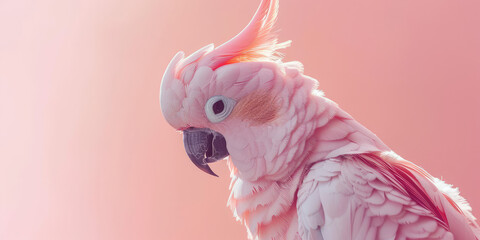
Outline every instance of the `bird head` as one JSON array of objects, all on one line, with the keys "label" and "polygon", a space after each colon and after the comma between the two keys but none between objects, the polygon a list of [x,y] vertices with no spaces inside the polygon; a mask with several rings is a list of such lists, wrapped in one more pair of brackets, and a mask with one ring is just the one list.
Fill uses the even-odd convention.
[{"label": "bird head", "polygon": [[314,107],[309,107],[308,96],[315,91],[317,84],[316,80],[303,76],[301,63],[295,62],[283,63],[277,50],[289,46],[290,42],[278,43],[277,37],[273,29],[278,13],[278,0],[263,0],[249,24],[235,37],[216,48],[211,44],[204,47],[184,59],[184,52],[177,53],[171,61],[166,70],[161,84],[160,97],[162,112],[165,118],[172,127],[183,132],[184,145],[188,156],[197,167],[210,174],[215,175],[208,164],[225,158],[229,155],[234,167],[233,171],[245,178],[253,180],[261,178],[269,178],[274,179],[286,176],[298,165],[293,159],[304,152],[304,145],[312,126],[305,123],[313,117]]}]

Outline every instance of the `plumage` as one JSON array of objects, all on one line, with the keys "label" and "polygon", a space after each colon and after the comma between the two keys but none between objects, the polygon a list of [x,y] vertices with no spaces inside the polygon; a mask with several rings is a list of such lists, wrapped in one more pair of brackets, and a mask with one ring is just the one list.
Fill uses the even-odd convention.
[{"label": "plumage", "polygon": [[[279,44],[274,29],[278,11],[278,0],[263,0],[253,18],[246,28],[231,40],[216,48],[212,45],[207,45],[185,59],[182,52],[175,55],[166,70],[162,80],[160,96],[162,111],[169,124],[176,129],[189,133],[194,131],[205,136],[196,142],[191,139],[185,143],[192,161],[205,172],[214,174],[207,164],[218,160],[215,153],[229,153],[227,163],[231,173],[230,195],[227,204],[236,218],[246,227],[249,239],[373,239],[456,239],[475,240],[480,238],[479,228],[468,204],[457,189],[430,175],[420,167],[402,158],[388,148],[378,137],[355,120],[319,90],[317,81],[303,74],[303,65],[299,62],[283,63],[277,50],[286,47],[289,42]],[[214,112],[227,117],[215,122],[207,117],[208,106],[217,106]],[[226,140],[225,144],[214,143],[213,136],[222,136]]]}]

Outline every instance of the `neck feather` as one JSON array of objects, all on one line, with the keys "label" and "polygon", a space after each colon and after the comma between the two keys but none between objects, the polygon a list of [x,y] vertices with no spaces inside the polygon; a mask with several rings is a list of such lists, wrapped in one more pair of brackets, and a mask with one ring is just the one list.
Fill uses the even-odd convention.
[{"label": "neck feather", "polygon": [[262,178],[254,180],[249,180],[242,178],[229,158],[228,163],[231,173],[230,196],[227,204],[233,212],[235,217],[245,225],[249,234],[249,238],[282,239],[286,236],[292,236],[288,239],[295,239],[297,228],[296,201],[296,193],[308,168],[312,163],[347,154],[354,154],[389,150],[378,137],[361,125],[329,99],[319,96],[310,102],[316,113],[310,116],[306,113],[305,120],[310,120],[309,124],[313,125],[310,132],[305,140],[303,151],[291,161],[287,161],[289,168],[280,180],[276,179]]}]

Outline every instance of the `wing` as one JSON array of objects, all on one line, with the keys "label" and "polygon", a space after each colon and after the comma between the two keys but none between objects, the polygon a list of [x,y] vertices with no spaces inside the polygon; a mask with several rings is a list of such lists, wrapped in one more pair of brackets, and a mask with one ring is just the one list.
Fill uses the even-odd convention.
[{"label": "wing", "polygon": [[[454,235],[450,232],[445,212],[442,207],[437,207],[436,201],[431,198],[413,176],[407,173],[397,172],[384,166],[388,170],[379,171],[375,164],[361,155],[347,155],[316,163],[310,169],[299,190],[297,204],[299,227],[299,232],[303,239],[343,239],[373,240],[402,239],[453,239]],[[470,238],[456,238],[458,239],[476,239]]]}]

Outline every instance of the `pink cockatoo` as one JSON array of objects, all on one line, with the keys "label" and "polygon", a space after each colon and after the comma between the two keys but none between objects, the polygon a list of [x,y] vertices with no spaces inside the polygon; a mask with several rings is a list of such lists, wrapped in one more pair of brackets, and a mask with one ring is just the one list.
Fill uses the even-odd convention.
[{"label": "pink cockatoo", "polygon": [[203,171],[215,175],[207,164],[226,158],[231,174],[230,196],[227,202],[235,217],[245,225],[250,239],[323,239],[330,240],[359,239],[452,239],[469,240],[480,239],[479,228],[468,204],[459,194],[457,189],[430,175],[423,169],[395,154],[375,135],[317,90],[318,81],[303,74],[302,65],[298,62],[282,62],[277,50],[288,46],[290,42],[278,43],[273,29],[278,10],[278,0],[263,0],[253,18],[246,28],[231,40],[216,48],[209,44],[186,58],[181,51],[173,58],[167,68],[162,80],[160,98],[163,115],[171,126],[183,132],[185,149],[192,162]]}]

